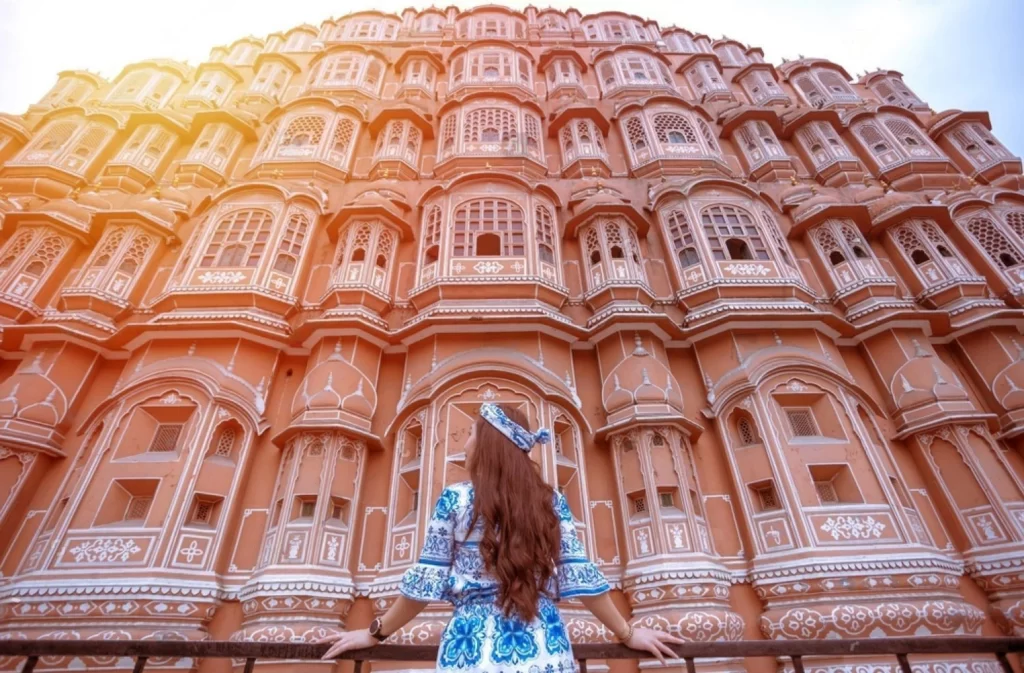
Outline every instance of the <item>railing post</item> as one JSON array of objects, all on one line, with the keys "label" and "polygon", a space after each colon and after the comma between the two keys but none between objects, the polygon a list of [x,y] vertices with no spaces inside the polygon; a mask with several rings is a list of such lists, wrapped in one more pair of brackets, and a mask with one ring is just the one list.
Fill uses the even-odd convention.
[{"label": "railing post", "polygon": [[32,673],[38,661],[38,656],[34,655],[28,656],[24,665],[21,670],[21,673]]},{"label": "railing post", "polygon": [[[997,652],[996,657],[1004,673],[1013,673],[1012,667],[1005,653],[1001,652]],[[1022,657],[1022,663],[1024,663],[1024,657]]]},{"label": "railing post", "polygon": [[794,673],[805,673],[805,671],[801,655],[792,655],[791,658],[793,662],[794,668]]},{"label": "railing post", "polygon": [[361,673],[363,665],[363,660],[355,660],[354,663],[354,673]]},{"label": "railing post", "polygon": [[912,673],[912,671],[908,658],[907,654],[899,653],[896,656],[900,667],[901,673]]},{"label": "railing post", "polygon": [[243,673],[253,673],[253,669],[255,664],[256,658],[252,657],[247,658],[244,666]]},{"label": "railing post", "polygon": [[578,661],[579,673],[587,673],[587,659],[579,659]]},{"label": "railing post", "polygon": [[147,656],[140,656],[136,658],[135,664],[133,668],[133,673],[143,673],[144,668],[148,658]]},{"label": "railing post", "polygon": [[687,673],[696,673],[695,661],[693,657],[685,657],[684,659],[686,667]]}]

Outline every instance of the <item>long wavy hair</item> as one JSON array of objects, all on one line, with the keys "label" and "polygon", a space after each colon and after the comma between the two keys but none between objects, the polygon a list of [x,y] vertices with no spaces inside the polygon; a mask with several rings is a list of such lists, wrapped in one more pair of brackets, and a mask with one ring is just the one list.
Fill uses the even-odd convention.
[{"label": "long wavy hair", "polygon": [[[537,617],[539,600],[555,573],[555,559],[559,557],[560,541],[559,520],[553,508],[554,490],[542,480],[538,464],[484,419],[478,417],[476,423],[476,446],[467,466],[474,488],[474,506],[473,525],[482,519],[483,533],[480,548],[485,567],[499,582],[498,604],[506,616],[516,615],[527,623]],[[518,410],[501,406],[506,416],[524,428],[529,428],[525,414]]]}]

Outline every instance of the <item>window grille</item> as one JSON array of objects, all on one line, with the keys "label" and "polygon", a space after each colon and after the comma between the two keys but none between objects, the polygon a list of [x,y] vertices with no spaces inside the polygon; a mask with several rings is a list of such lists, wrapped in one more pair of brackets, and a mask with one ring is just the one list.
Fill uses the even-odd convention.
[{"label": "window grille", "polygon": [[433,206],[428,212],[425,218],[425,222],[423,239],[424,251],[424,264],[428,264],[437,261],[438,257],[438,249],[441,238],[441,209],[437,206]]},{"label": "window grille", "polygon": [[659,503],[662,508],[673,508],[676,506],[675,503],[674,494],[670,491],[664,491],[659,493]]},{"label": "window grille", "polygon": [[645,152],[649,150],[649,144],[647,138],[647,134],[643,122],[639,116],[635,116],[626,120],[626,132],[632,149],[636,155],[643,150]]},{"label": "window grille", "polygon": [[197,500],[194,506],[193,513],[191,520],[192,523],[207,524],[211,524],[214,507],[215,503],[208,500]]},{"label": "window grille", "polygon": [[300,509],[299,516],[302,518],[310,518],[314,516],[316,507],[316,499],[304,499],[300,501]]},{"label": "window grille", "polygon": [[1005,214],[1005,222],[1012,232],[1020,239],[1024,240],[1024,211],[1012,211]]},{"label": "window grille", "polygon": [[173,452],[177,450],[177,445],[184,426],[181,424],[158,424],[148,450],[150,452]]},{"label": "window grille", "polygon": [[654,116],[652,120],[656,137],[660,143],[672,145],[688,144],[695,145],[699,144],[695,130],[687,118],[680,114],[670,113],[662,113]]},{"label": "window grille", "polygon": [[633,496],[631,500],[633,507],[633,514],[642,514],[647,512],[647,506],[645,497],[641,496]]},{"label": "window grille", "polygon": [[549,209],[542,205],[538,205],[535,210],[535,214],[538,248],[538,257],[540,261],[550,264],[554,264],[554,236],[553,219]]},{"label": "window grille", "polygon": [[152,496],[134,496],[130,498],[126,510],[124,521],[144,521],[147,515],[152,502]]},{"label": "window grille", "polygon": [[287,126],[278,145],[282,150],[291,147],[316,147],[320,144],[326,125],[325,117],[316,115],[307,115],[294,118]]},{"label": "window grille", "polygon": [[786,415],[790,426],[791,432],[794,437],[813,437],[819,435],[811,410],[806,408],[799,409],[786,409]]},{"label": "window grille", "polygon": [[453,231],[453,256],[471,256],[477,254],[477,239],[484,233],[492,233],[498,236],[501,242],[499,254],[503,256],[521,256],[525,254],[524,216],[522,210],[514,203],[499,199],[477,199],[463,204],[455,211]]},{"label": "window grille", "polygon": [[233,427],[226,427],[221,430],[218,436],[213,455],[219,457],[230,457],[233,450],[236,438],[236,433]]},{"label": "window grille", "polygon": [[309,222],[305,214],[297,213],[290,217],[278,249],[278,255],[274,265],[275,270],[288,275],[294,274],[305,240]]},{"label": "window grille", "polygon": [[666,217],[671,241],[681,268],[686,268],[699,264],[699,258],[692,232],[690,228],[686,214],[682,209],[676,209],[669,212]]},{"label": "window grille", "polygon": [[[700,214],[705,234],[715,260],[743,259],[769,260],[770,257],[753,218],[746,211],[730,205],[716,205],[705,208]],[[742,257],[744,251],[750,256]]]},{"label": "window grille", "polygon": [[273,220],[271,213],[261,210],[241,210],[223,217],[218,224],[200,262],[200,267],[257,267],[270,237],[270,231]]},{"label": "window grille", "polygon": [[749,420],[745,418],[741,418],[737,425],[738,435],[739,433],[740,444],[745,446],[754,444],[756,440],[752,425]]},{"label": "window grille", "polygon": [[1016,248],[1002,232],[996,226],[992,221],[985,217],[975,217],[970,220],[966,227],[968,231],[992,260],[1005,270],[1020,265],[1022,257]]},{"label": "window grille", "polygon": [[838,504],[840,501],[836,491],[832,480],[815,480],[814,483],[819,500],[821,504]]},{"label": "window grille", "polygon": [[770,483],[755,486],[755,492],[758,497],[761,511],[765,511],[778,510],[782,508],[777,495],[774,485]]},{"label": "window grille", "polygon": [[904,148],[909,152],[915,154],[931,154],[930,147],[922,134],[909,123],[902,119],[888,119],[884,121],[885,127],[893,134]]}]

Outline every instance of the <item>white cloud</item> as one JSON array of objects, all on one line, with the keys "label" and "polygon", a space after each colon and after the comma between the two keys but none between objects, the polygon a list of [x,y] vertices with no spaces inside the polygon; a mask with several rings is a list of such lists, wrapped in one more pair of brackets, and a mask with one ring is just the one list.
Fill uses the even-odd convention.
[{"label": "white cloud", "polygon": [[[1024,80],[1012,31],[1024,24],[1024,3],[1007,0],[852,0],[688,0],[650,0],[641,6],[618,0],[582,0],[576,3],[556,1],[554,7],[574,6],[586,13],[625,8],[666,25],[674,24],[717,37],[722,34],[762,48],[771,62],[802,55],[828,58],[844,66],[852,75],[878,66],[902,71],[911,88],[938,110],[953,107],[990,110],[997,135],[1014,151],[1024,153],[1024,128],[1011,126],[1024,94]],[[145,0],[0,0],[0,110],[18,113],[49,90],[59,70],[83,68],[114,77],[125,64],[150,57],[170,57],[196,64],[207,58],[210,48],[249,34],[262,36],[305,22],[318,26],[323,19],[370,6],[394,12],[408,6],[407,0],[340,1],[336,0],[181,0],[158,2]],[[529,4],[521,1],[508,3],[519,8]]]}]

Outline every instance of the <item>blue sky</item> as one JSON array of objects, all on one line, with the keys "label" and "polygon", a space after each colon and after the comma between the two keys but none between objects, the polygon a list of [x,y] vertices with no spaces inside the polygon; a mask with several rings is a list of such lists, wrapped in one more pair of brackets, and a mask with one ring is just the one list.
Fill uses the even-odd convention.
[{"label": "blue sky", "polygon": [[[1017,155],[1024,154],[1024,125],[1018,120],[1024,107],[1024,62],[1017,39],[1024,24],[1024,0],[650,0],[635,4],[620,0],[582,0],[572,3],[557,1],[552,5],[563,9],[573,5],[583,13],[628,8],[665,26],[673,24],[717,37],[724,35],[763,48],[768,60],[777,63],[784,57],[819,56],[842,64],[852,75],[878,67],[902,71],[908,85],[937,111],[953,108],[990,111],[995,134]],[[0,111],[19,113],[49,90],[59,70],[83,68],[114,77],[124,64],[150,57],[170,57],[196,64],[206,59],[210,48],[248,34],[261,36],[305,22],[317,25],[324,19],[368,6],[394,12],[410,5],[406,0],[166,0],[0,0]],[[522,7],[527,3],[510,1],[509,6]]]}]

